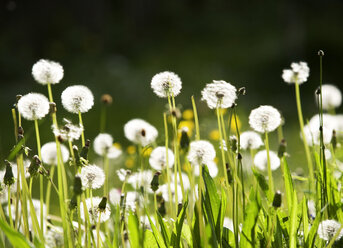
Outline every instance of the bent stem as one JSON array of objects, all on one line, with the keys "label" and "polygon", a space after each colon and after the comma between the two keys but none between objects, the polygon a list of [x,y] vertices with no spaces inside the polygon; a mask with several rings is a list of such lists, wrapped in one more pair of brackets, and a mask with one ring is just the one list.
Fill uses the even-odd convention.
[{"label": "bent stem", "polygon": [[302,138],[304,146],[306,157],[308,165],[309,173],[309,186],[311,189],[314,181],[314,177],[313,166],[309,148],[304,131],[304,124],[302,110],[301,106],[300,93],[299,85],[296,81],[295,86],[296,99],[298,115],[299,123],[301,131]]}]

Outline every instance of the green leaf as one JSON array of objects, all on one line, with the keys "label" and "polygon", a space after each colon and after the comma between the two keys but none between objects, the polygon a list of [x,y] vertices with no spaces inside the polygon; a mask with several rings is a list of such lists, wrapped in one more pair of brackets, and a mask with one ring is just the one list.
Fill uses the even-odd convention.
[{"label": "green leaf", "polygon": [[192,235],[191,230],[189,226],[190,225],[188,225],[184,223],[182,228],[182,232],[181,236],[186,242],[188,246],[188,247],[192,248],[193,247],[192,240]]},{"label": "green leaf", "polygon": [[235,246],[235,239],[234,235],[232,231],[225,227],[223,229],[222,243],[222,247],[225,248],[234,248]]},{"label": "green leaf", "polygon": [[292,199],[293,204],[291,210],[289,234],[289,238],[290,248],[296,248],[297,240],[297,203],[298,205],[296,191],[293,191],[293,201]]},{"label": "green leaf", "polygon": [[259,195],[254,188],[251,188],[250,194],[249,197],[249,202],[246,207],[246,211],[244,214],[245,216],[243,225],[243,229],[240,237],[240,247],[242,247],[246,248],[253,247],[252,248],[256,246],[255,241],[255,227],[257,223],[259,212],[261,208],[261,200],[259,199]]},{"label": "green leaf", "polygon": [[157,210],[157,215],[158,221],[160,225],[162,235],[165,242],[165,244],[168,248],[169,247],[170,241],[170,233],[162,217],[158,211]]},{"label": "green leaf", "polygon": [[173,247],[180,247],[180,243],[182,230],[184,220],[185,220],[186,213],[187,209],[188,201],[187,199],[181,210],[175,223],[173,232],[171,240],[171,243]]},{"label": "green leaf", "polygon": [[139,246],[141,243],[141,239],[139,223],[137,216],[130,211],[128,219],[128,229],[129,233],[128,237],[131,245],[131,247],[139,247]]},{"label": "green leaf", "polygon": [[35,247],[33,244],[26,240],[25,236],[14,229],[7,224],[9,223],[7,223],[1,219],[0,218],[0,223],[1,231],[4,232],[6,236],[11,243],[14,247],[26,248],[30,248]]},{"label": "green leaf", "polygon": [[144,248],[159,248],[159,247],[155,239],[154,235],[150,230],[146,230],[144,234]]},{"label": "green leaf", "polygon": [[308,240],[309,230],[309,226],[308,211],[308,207],[306,197],[304,197],[302,202],[303,212],[303,225],[304,239],[304,243],[306,243],[307,238]]},{"label": "green leaf", "polygon": [[166,248],[165,242],[162,236],[152,221],[147,210],[145,208],[145,211],[149,220],[150,225],[153,232],[153,234],[157,243],[160,248]]},{"label": "green leaf", "polygon": [[283,156],[283,163],[284,167],[283,172],[283,177],[285,185],[286,196],[288,208],[289,214],[290,212],[292,207],[293,195],[293,183],[291,175],[289,169],[288,164],[285,158]]},{"label": "green leaf", "polygon": [[271,193],[267,182],[264,176],[258,172],[253,168],[252,169],[253,173],[256,178],[259,185],[262,190],[267,197],[270,197]]}]

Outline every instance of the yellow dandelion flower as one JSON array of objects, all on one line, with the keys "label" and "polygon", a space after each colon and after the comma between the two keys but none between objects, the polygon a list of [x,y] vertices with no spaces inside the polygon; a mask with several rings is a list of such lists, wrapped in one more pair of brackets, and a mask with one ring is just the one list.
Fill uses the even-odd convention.
[{"label": "yellow dandelion flower", "polygon": [[212,140],[219,140],[220,138],[219,130],[215,129],[211,131],[209,135],[209,138]]},{"label": "yellow dandelion flower", "polygon": [[143,150],[143,156],[146,157],[150,156],[151,153],[153,149],[152,147],[149,147]]},{"label": "yellow dandelion flower", "polygon": [[134,167],[135,162],[133,158],[128,158],[125,162],[125,166],[130,169]]},{"label": "yellow dandelion flower", "polygon": [[121,147],[120,143],[116,142],[112,145],[116,148],[121,149]]},{"label": "yellow dandelion flower", "polygon": [[193,115],[193,110],[191,109],[185,109],[187,110],[183,111],[182,115],[183,119],[188,120],[193,120],[194,114]]},{"label": "yellow dandelion flower", "polygon": [[131,145],[127,147],[127,153],[131,155],[136,153],[136,147],[132,145]]},{"label": "yellow dandelion flower", "polygon": [[180,130],[181,130],[185,127],[188,128],[188,133],[187,131],[188,136],[191,136],[194,128],[194,122],[192,121],[180,121],[178,128]]},{"label": "yellow dandelion flower", "polygon": [[[236,133],[236,122],[234,116],[232,116],[231,121],[231,131],[235,133]],[[237,120],[237,124],[238,130],[240,130],[242,125],[242,124],[238,116],[236,116]],[[230,118],[228,121],[228,124],[230,124]]]}]

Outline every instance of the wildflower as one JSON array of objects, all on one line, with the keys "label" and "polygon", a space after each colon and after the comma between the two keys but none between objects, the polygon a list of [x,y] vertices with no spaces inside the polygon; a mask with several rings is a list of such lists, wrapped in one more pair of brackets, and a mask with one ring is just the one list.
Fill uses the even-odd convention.
[{"label": "wildflower", "polygon": [[218,107],[221,108],[227,108],[231,107],[237,98],[236,92],[236,88],[232,85],[222,80],[218,81],[213,79],[213,83],[207,84],[205,88],[202,91],[202,100],[206,101],[207,104],[210,109],[214,109]]},{"label": "wildflower", "polygon": [[194,117],[194,114],[192,109],[188,109],[184,110],[182,114],[182,118],[186,120],[190,120],[192,121]]},{"label": "wildflower", "polygon": [[45,236],[45,247],[47,248],[62,247],[64,243],[63,229],[62,228],[57,226],[50,225],[49,224],[48,229],[44,236]]},{"label": "wildflower", "polygon": [[247,132],[243,132],[240,136],[240,142],[241,148],[245,150],[252,149],[257,149],[262,146],[263,146],[263,142],[259,134],[253,131],[245,131]]},{"label": "wildflower", "polygon": [[125,124],[124,129],[125,137],[129,140],[136,144],[139,144],[143,146],[146,146],[154,142],[158,135],[158,133],[157,129],[145,121],[140,119],[135,119],[131,120]]},{"label": "wildflower", "polygon": [[[212,162],[207,163],[207,168],[208,166],[209,173],[212,178],[216,177],[218,173],[218,168],[215,162],[214,161],[210,161]],[[194,168],[194,174],[195,176],[199,176],[200,174],[200,170],[199,165],[195,165]]]},{"label": "wildflower", "polygon": [[[317,231],[319,238],[320,238],[326,241],[330,241],[336,234],[339,229],[341,228],[341,224],[335,220],[325,220],[321,222],[320,223]],[[343,235],[343,231],[342,229],[336,239],[337,240],[341,239]]]},{"label": "wildflower", "polygon": [[106,156],[113,159],[119,157],[121,154],[122,153],[120,149],[119,149],[113,145],[113,140],[112,136],[106,133],[100,133],[94,140],[94,150],[98,155],[103,156],[107,155]]},{"label": "wildflower", "polygon": [[[150,155],[149,162],[152,168],[156,170],[162,170],[167,167],[166,154],[166,147],[162,146],[158,146],[160,147],[157,147],[152,151]],[[171,168],[173,166],[174,162],[174,156],[173,152],[169,149],[168,150],[168,158],[169,168]]]},{"label": "wildflower", "polygon": [[41,119],[46,116],[49,112],[49,102],[47,98],[43,95],[39,93],[30,93],[21,97],[17,104],[18,110],[23,117],[28,120],[37,120]]},{"label": "wildflower", "polygon": [[[184,188],[186,190],[190,189],[190,182],[188,177],[187,174],[186,174],[182,172],[181,171],[181,176]],[[180,185],[181,185],[181,183],[179,174],[177,174],[177,184]],[[171,183],[175,183],[175,178],[173,175]]]},{"label": "wildflower", "polygon": [[194,141],[190,143],[190,147],[189,152],[187,157],[189,161],[192,165],[200,165],[207,164],[213,161],[216,155],[216,154],[215,150],[213,146],[210,142],[203,140],[199,140],[201,141]]},{"label": "wildflower", "polygon": [[131,171],[130,170],[120,169],[116,171],[118,176],[120,180],[120,181],[124,181],[128,175],[129,176],[131,173]]},{"label": "wildflower", "polygon": [[99,167],[95,165],[89,165],[82,168],[81,171],[80,178],[81,176],[82,185],[87,188],[96,189],[100,188],[104,183],[105,179],[105,175],[103,170]]},{"label": "wildflower", "polygon": [[[99,208],[99,204],[102,202],[102,198],[98,197],[94,197],[90,198],[87,198],[86,201],[87,210],[89,214],[90,220],[91,223],[94,224],[98,222],[99,220],[99,213],[101,213],[100,216],[100,223],[102,223],[106,221],[110,218],[111,212],[111,210],[108,204],[106,202],[104,207],[100,206]],[[84,219],[84,212],[85,210],[83,204],[80,208],[80,214],[82,219]]]},{"label": "wildflower", "polygon": [[144,170],[146,171],[141,171],[133,173],[128,177],[127,182],[132,185],[133,188],[138,189],[143,188],[148,190],[148,192],[151,192],[150,185],[151,182],[153,178],[153,172],[150,170]]},{"label": "wildflower", "polygon": [[[44,144],[41,149],[42,159],[43,163],[51,165],[57,165],[57,154],[56,143],[54,142],[49,142],[45,144]],[[61,153],[62,155],[63,163],[65,163],[68,161],[69,157],[69,152],[67,148],[62,144],[60,144]]]},{"label": "wildflower", "polygon": [[113,100],[111,95],[107,94],[103,94],[101,97],[101,101],[104,105],[108,105],[108,106],[112,104]]},{"label": "wildflower", "polygon": [[93,106],[94,104],[94,98],[92,92],[85,86],[79,85],[76,85],[68,87],[62,92],[61,98],[63,107],[68,111],[75,114],[88,112]]},{"label": "wildflower", "polygon": [[152,79],[151,84],[151,88],[152,88],[154,92],[158,97],[165,98],[172,95],[173,96],[177,96],[180,92],[182,87],[182,83],[181,80],[178,75],[172,72],[167,71],[156,74]]},{"label": "wildflower", "polygon": [[[309,146],[318,145],[320,145],[320,132],[319,128],[310,127],[312,126],[310,125],[305,125],[304,127],[304,131],[305,137]],[[323,140],[324,144],[328,144],[331,142],[332,136],[332,129],[329,129],[325,127],[323,127]],[[300,132],[300,136],[302,139],[302,136]]]},{"label": "wildflower", "polygon": [[292,63],[291,65],[291,69],[287,69],[283,70],[283,72],[282,77],[285,82],[290,84],[295,83],[301,84],[307,81],[307,79],[309,75],[309,68],[306,62],[300,62],[298,63]]},{"label": "wildflower", "polygon": [[33,65],[32,70],[32,74],[35,80],[39,83],[43,85],[49,84],[56,84],[60,82],[64,75],[64,71],[62,66],[59,63],[52,61],[44,59],[41,59]]},{"label": "wildflower", "polygon": [[63,140],[67,140],[71,142],[72,142],[79,139],[81,135],[83,130],[84,130],[82,126],[80,125],[75,125],[67,119],[63,119],[63,120],[65,123],[65,125],[61,128],[59,129],[55,127],[55,125],[52,126],[53,132],[55,136],[60,138]]},{"label": "wildflower", "polygon": [[[257,153],[254,158],[254,163],[259,169],[263,171],[266,170],[267,166],[267,152],[266,150],[262,150]],[[279,168],[280,164],[280,160],[276,153],[272,151],[269,151],[270,162],[271,170],[273,170],[273,171]]]},{"label": "wildflower", "polygon": [[[168,184],[163,184],[165,185],[161,185],[156,193],[158,193],[156,194],[162,193],[162,195],[163,199],[167,202],[169,202],[170,198],[169,200]],[[182,190],[180,186],[181,185],[177,185],[177,188],[178,202],[181,202],[182,200]],[[175,185],[174,183],[170,183],[170,188],[172,195],[172,201],[176,200],[175,199]]]},{"label": "wildflower", "polygon": [[278,110],[271,106],[265,105],[252,110],[249,117],[249,123],[251,127],[252,128],[256,131],[261,133],[274,131],[281,123],[281,116]]},{"label": "wildflower", "polygon": [[342,102],[342,94],[341,92],[336,86],[328,84],[324,84],[323,86],[322,84],[322,106],[324,110],[329,110],[334,109],[340,106]]},{"label": "wildflower", "polygon": [[111,203],[111,204],[115,205],[115,206],[120,204],[121,195],[121,191],[119,189],[113,188],[109,191],[109,200]]}]

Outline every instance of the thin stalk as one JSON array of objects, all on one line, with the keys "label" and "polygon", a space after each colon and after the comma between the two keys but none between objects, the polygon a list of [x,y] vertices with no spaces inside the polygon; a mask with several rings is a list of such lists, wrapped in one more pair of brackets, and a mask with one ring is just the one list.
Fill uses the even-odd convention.
[{"label": "thin stalk", "polygon": [[301,105],[299,84],[296,81],[295,86],[296,100],[297,106],[298,116],[300,128],[306,156],[308,165],[309,173],[309,187],[311,188],[314,181],[314,176],[312,160],[310,153],[309,147],[308,145],[304,131],[304,124],[302,110]]},{"label": "thin stalk", "polygon": [[159,231],[158,217],[157,213],[158,209],[156,196],[156,192],[154,192],[154,202],[155,214],[156,226]]},{"label": "thin stalk", "polygon": [[[49,180],[48,182],[46,196],[46,216],[50,215],[49,214],[50,206],[50,202],[51,186],[51,181]],[[55,168],[55,165],[52,165],[50,172],[50,176],[51,180],[53,180]]]},{"label": "thin stalk", "polygon": [[192,102],[193,112],[195,125],[196,135],[195,139],[198,140],[200,140],[200,134],[199,123],[198,119],[197,110],[194,98],[194,96],[191,97]]},{"label": "thin stalk", "polygon": [[219,133],[220,139],[220,143],[221,149],[220,147],[222,159],[222,164],[225,178],[226,186],[229,187],[228,176],[227,178],[226,164],[224,148],[223,143],[223,137],[221,124],[220,117],[220,110],[218,105],[216,109],[216,110],[218,126]]},{"label": "thin stalk", "polygon": [[106,179],[105,177],[104,193],[104,196],[108,197],[109,189],[109,160],[107,156],[108,155],[104,155],[103,159],[105,174]]},{"label": "thin stalk", "polygon": [[82,128],[83,128],[82,131],[81,137],[82,139],[82,147],[86,146],[85,145],[85,142],[84,129],[82,117],[82,115],[80,111],[78,115],[79,117],[79,123]]},{"label": "thin stalk", "polygon": [[7,186],[8,190],[8,206],[9,218],[10,226],[13,228],[14,227],[13,222],[12,216],[11,203],[11,187],[9,186]]},{"label": "thin stalk", "polygon": [[[36,119],[34,122],[35,126],[36,136],[37,145],[38,155],[41,162],[42,160],[41,151],[41,147],[39,129],[38,122]],[[40,187],[40,209],[43,210],[43,203],[44,199],[43,186],[43,175],[41,174],[39,175]],[[44,214],[43,211],[40,211],[40,220],[41,228],[43,231],[44,233],[44,225],[43,218]]]},{"label": "thin stalk", "polygon": [[100,248],[100,226],[101,222],[100,224],[101,215],[101,211],[99,211],[99,214],[98,221],[96,229],[97,237],[97,248]]},{"label": "thin stalk", "polygon": [[170,201],[169,199],[170,207],[170,213],[173,213],[172,198],[171,188],[170,181],[170,173],[169,162],[168,153],[169,155],[168,148],[169,143],[168,140],[168,133],[167,118],[165,112],[163,115],[164,120],[165,138],[166,156],[166,164],[167,164],[166,168],[167,176],[168,190],[168,194]]},{"label": "thin stalk", "polygon": [[266,130],[265,135],[265,144],[267,156],[268,178],[268,183],[271,193],[270,200],[272,200],[271,198],[274,193],[274,187],[272,173],[270,159],[270,155],[269,150],[270,152],[269,146],[269,142],[268,133]]}]

